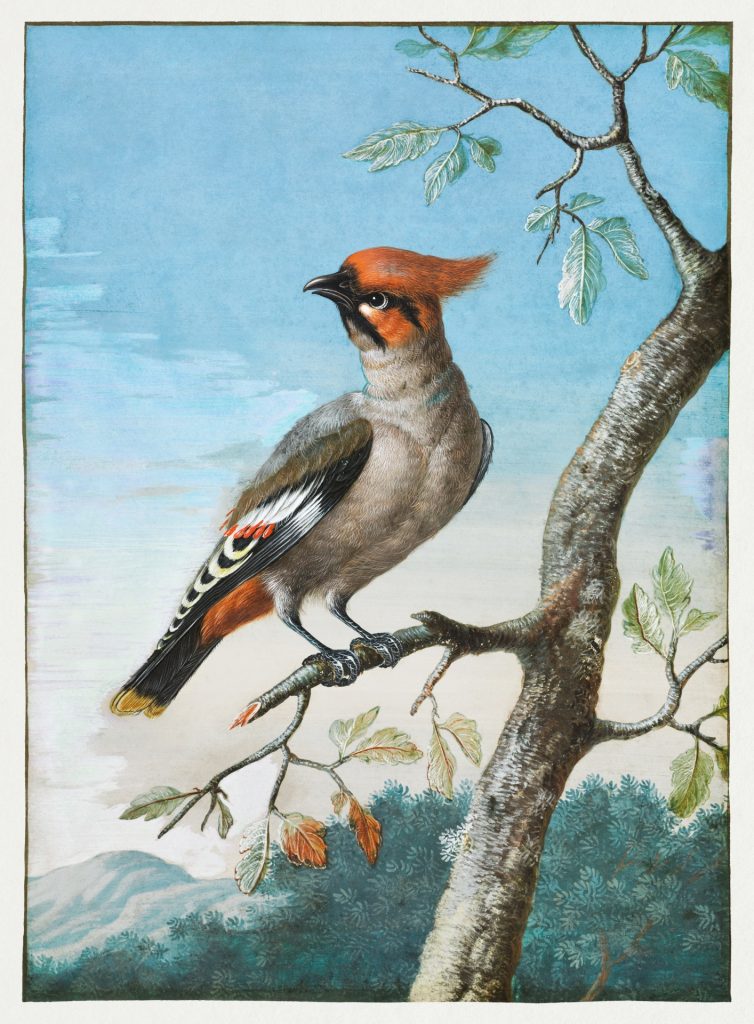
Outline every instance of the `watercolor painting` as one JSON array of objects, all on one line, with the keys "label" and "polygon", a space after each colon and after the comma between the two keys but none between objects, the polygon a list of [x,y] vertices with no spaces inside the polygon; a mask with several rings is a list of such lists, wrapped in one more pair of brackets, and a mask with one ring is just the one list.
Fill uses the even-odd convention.
[{"label": "watercolor painting", "polygon": [[400,25],[30,23],[26,33],[24,225],[28,640],[28,863],[24,998],[29,1001],[144,1000],[490,1001],[729,1000],[727,566],[729,24],[594,24]]}]

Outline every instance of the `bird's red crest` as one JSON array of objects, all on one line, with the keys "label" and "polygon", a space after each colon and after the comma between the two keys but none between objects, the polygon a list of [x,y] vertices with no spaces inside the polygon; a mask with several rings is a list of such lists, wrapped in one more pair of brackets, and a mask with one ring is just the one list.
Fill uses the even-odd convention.
[{"label": "bird's red crest", "polygon": [[494,254],[458,259],[448,259],[390,247],[377,247],[356,252],[346,259],[343,266],[354,272],[359,289],[366,292],[372,290],[390,292],[401,295],[443,299],[461,292],[477,283],[494,259]]}]

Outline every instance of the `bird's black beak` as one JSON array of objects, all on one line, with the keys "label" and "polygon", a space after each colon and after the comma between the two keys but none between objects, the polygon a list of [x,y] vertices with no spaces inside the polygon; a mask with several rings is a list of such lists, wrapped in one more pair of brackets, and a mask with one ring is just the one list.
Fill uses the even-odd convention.
[{"label": "bird's black beak", "polygon": [[315,277],[304,286],[304,291],[310,291],[317,295],[321,295],[330,299],[340,306],[350,310],[355,308],[354,299],[351,287],[350,276],[347,271],[340,271],[334,274]]}]

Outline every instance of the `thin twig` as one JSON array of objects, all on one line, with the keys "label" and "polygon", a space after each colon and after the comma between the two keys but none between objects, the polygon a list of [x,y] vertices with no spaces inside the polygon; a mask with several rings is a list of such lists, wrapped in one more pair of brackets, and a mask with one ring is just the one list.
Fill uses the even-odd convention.
[{"label": "thin twig", "polygon": [[642,38],[641,46],[639,53],[635,59],[622,75],[617,76],[618,80],[624,82],[631,77],[641,64],[645,62],[648,44],[648,39],[647,24],[641,26]]},{"label": "thin twig", "polygon": [[576,25],[571,24],[569,28],[579,48],[595,69],[601,76],[612,85],[616,82],[617,76],[610,72],[606,66],[586,42]]},{"label": "thin twig", "polygon": [[682,23],[677,25],[675,25],[658,49],[651,54],[645,57],[643,63],[648,63],[653,61],[659,57],[673,40],[683,27]]},{"label": "thin twig", "polygon": [[727,645],[729,635],[725,634],[695,659],[679,674],[679,680],[683,687],[694,673],[699,670],[702,666],[711,661],[716,652]]},{"label": "thin twig", "polygon": [[275,738],[261,748],[237,763],[217,773],[183,805],[158,835],[160,839],[179,822],[197,802],[210,792],[214,794],[218,791],[219,783],[229,775],[263,759],[278,750],[284,747],[290,737],[299,727],[309,703],[310,697],[309,689],[299,693],[296,712],[288,726]]},{"label": "thin twig", "polygon": [[455,75],[454,84],[458,84],[461,79],[458,54],[446,44],[430,35],[425,30],[422,25],[418,25],[418,31],[425,39],[448,54],[452,61]]},{"label": "thin twig", "polygon": [[[335,769],[334,765],[330,765],[299,757],[291,752],[290,761],[292,764],[323,772],[333,779],[341,791],[350,797],[354,796]],[[338,764],[342,763],[349,758],[345,758],[335,763]]]},{"label": "thin twig", "polygon": [[700,722],[688,723],[689,724],[680,723],[673,717],[667,724],[672,728],[678,731],[684,732],[692,735],[712,748],[718,751],[723,751],[726,749],[725,745],[718,742],[712,737],[701,732],[700,726]]},{"label": "thin twig", "polygon": [[575,155],[574,160],[571,166],[565,173],[555,180],[541,188],[536,194],[535,198],[539,199],[549,191],[557,190],[559,192],[565,182],[572,178],[577,174],[581,167],[583,162],[584,151],[578,146],[575,151]]},{"label": "thin twig", "polygon": [[652,715],[632,723],[628,723],[599,719],[595,721],[592,734],[593,745],[610,740],[622,740],[631,739],[668,725],[681,731],[690,732],[711,746],[721,749],[713,739],[699,733],[698,728],[701,720],[688,727],[676,722],[675,716],[679,708],[683,689],[695,672],[704,665],[711,662],[716,652],[728,643],[727,633],[710,646],[680,672],[675,671],[674,660],[679,637],[674,631],[666,658],[666,677],[668,688],[665,700],[661,708]]}]

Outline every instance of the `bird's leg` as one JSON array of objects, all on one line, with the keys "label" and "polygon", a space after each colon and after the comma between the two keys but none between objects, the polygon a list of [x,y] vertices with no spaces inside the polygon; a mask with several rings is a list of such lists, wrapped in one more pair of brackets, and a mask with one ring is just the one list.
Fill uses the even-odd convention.
[{"label": "bird's leg", "polygon": [[313,658],[321,656],[333,669],[334,677],[332,681],[323,681],[324,686],[346,686],[354,682],[360,671],[360,662],[354,653],[349,650],[335,650],[322,643],[302,626],[298,613],[293,612],[281,617],[285,624],[318,649],[319,654],[305,659],[304,664],[310,663]]},{"label": "bird's leg", "polygon": [[[328,607],[332,614],[344,623],[354,629],[365,642],[382,656],[383,661],[382,668],[394,667],[403,655],[403,651],[399,641],[393,634],[385,632],[372,633],[364,629],[348,615],[346,610],[347,604],[346,600],[336,598],[328,601]],[[357,642],[353,640],[351,647]]]}]

